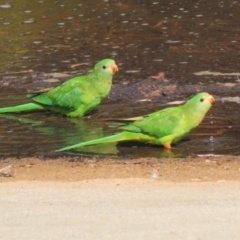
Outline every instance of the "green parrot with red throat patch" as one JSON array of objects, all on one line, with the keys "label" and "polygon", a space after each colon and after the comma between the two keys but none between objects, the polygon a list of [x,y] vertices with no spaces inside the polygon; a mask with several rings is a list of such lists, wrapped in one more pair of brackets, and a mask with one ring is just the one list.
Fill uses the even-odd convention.
[{"label": "green parrot with red throat patch", "polygon": [[90,145],[114,142],[125,141],[136,141],[149,143],[155,145],[163,145],[167,149],[171,149],[171,144],[177,142],[186,135],[193,129],[197,127],[202,121],[215,100],[213,96],[205,92],[197,94],[189,100],[183,105],[179,106],[171,107],[152,113],[148,115],[137,118],[138,120],[126,124],[120,125],[115,128],[120,129],[125,131],[113,135],[85,142],[62,148],[55,151],[57,152],[64,151],[72,149]]},{"label": "green parrot with red throat patch", "polygon": [[6,107],[0,108],[0,113],[10,113],[17,112],[38,110],[43,109],[48,109],[52,111],[60,113],[69,117],[81,117],[85,115],[94,109],[100,104],[103,99],[107,97],[111,89],[113,75],[119,70],[114,60],[110,59],[104,59],[96,64],[90,74],[83,76],[77,76],[50,90],[48,92],[27,94],[27,97],[31,99],[32,102],[20,105],[10,107]]}]

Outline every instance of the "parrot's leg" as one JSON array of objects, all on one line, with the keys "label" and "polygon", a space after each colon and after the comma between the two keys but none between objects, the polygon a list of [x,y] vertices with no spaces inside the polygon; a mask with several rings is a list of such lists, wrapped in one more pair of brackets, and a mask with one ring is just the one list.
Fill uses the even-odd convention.
[{"label": "parrot's leg", "polygon": [[169,143],[165,143],[164,146],[165,149],[171,149],[171,144]]}]

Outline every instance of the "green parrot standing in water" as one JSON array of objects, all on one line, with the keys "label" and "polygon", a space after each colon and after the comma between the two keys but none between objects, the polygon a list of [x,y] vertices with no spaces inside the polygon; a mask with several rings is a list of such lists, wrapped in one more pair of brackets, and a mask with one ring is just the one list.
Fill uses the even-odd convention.
[{"label": "green parrot standing in water", "polygon": [[203,92],[196,95],[188,101],[183,105],[174,107],[170,107],[153,113],[148,115],[134,118],[132,118],[133,122],[117,126],[116,129],[123,129],[124,131],[120,133],[114,135],[101,138],[85,142],[62,148],[56,151],[56,152],[68,150],[75,148],[96,144],[115,142],[124,141],[129,141],[133,140],[137,141],[144,142],[156,145],[163,145],[167,149],[171,149],[171,144],[176,142],[182,138],[193,129],[197,127],[201,122],[210,108],[212,104],[215,100],[213,96],[205,92]]},{"label": "green parrot standing in water", "polygon": [[37,110],[42,109],[49,109],[55,112],[60,113],[69,117],[81,117],[88,113],[98,106],[104,98],[106,98],[111,90],[113,74],[119,70],[113,59],[104,59],[95,65],[92,71],[89,75],[75,77],[56,87],[44,93],[37,93],[27,94],[27,97],[31,99],[33,102],[15,106],[10,107],[6,107],[0,108],[0,113],[9,113],[27,111]]}]

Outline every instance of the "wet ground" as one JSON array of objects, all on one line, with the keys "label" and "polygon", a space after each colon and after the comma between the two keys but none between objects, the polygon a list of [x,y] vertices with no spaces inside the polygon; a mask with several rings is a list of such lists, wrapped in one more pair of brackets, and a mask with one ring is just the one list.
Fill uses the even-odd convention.
[{"label": "wet ground", "polygon": [[[239,25],[239,2],[233,1],[196,3],[185,1],[137,1],[133,3],[122,1],[100,1],[96,3],[85,1],[56,2],[38,1],[30,4],[26,1],[14,1],[0,5],[0,23],[2,27],[0,33],[1,56],[0,65],[0,83],[1,89],[0,106],[8,106],[28,101],[24,94],[29,91],[33,91],[54,86],[73,76],[87,73],[96,62],[107,57],[114,58],[121,69],[114,78],[114,84],[110,96],[98,109],[85,119],[70,119],[47,112],[9,115],[0,115],[0,158],[34,156],[46,158],[53,158],[65,155],[77,155],[81,158],[86,156],[123,158],[150,157],[179,157],[194,156],[198,154],[225,154],[240,155],[239,133],[240,129],[239,110],[239,94],[240,90],[239,73],[240,32]],[[111,144],[90,147],[68,153],[54,154],[53,150],[64,146],[114,133],[113,129],[107,128],[108,123],[98,121],[103,118],[129,117],[151,112],[167,106],[169,102],[188,99],[199,91],[207,91],[215,96],[217,100],[201,126],[185,139],[174,146],[171,155],[161,148],[133,143]],[[157,77],[160,71],[165,74],[164,79]]]}]

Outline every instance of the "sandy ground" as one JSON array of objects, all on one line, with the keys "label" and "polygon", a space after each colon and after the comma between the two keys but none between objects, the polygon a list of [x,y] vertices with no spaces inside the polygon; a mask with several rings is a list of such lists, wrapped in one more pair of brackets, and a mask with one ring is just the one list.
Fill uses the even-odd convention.
[{"label": "sandy ground", "polygon": [[76,158],[68,158],[45,161],[33,158],[20,160],[14,159],[8,159],[0,162],[0,167],[12,166],[10,177],[0,176],[0,202],[1,222],[0,233],[1,239],[147,239],[240,239],[240,161],[239,157],[226,156],[224,157],[209,157],[178,159],[150,159],[145,158],[136,160],[91,160],[87,159],[80,161]]}]

